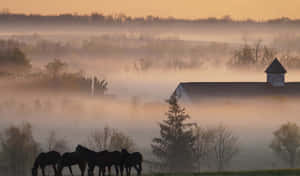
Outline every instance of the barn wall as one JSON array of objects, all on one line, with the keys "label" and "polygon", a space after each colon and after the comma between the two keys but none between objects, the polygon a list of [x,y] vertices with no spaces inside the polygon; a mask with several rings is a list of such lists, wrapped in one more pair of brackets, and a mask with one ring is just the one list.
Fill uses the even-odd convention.
[{"label": "barn wall", "polygon": [[267,82],[271,84],[271,85],[275,87],[279,87],[284,86],[285,79],[284,74],[276,74],[268,73],[267,76]]}]

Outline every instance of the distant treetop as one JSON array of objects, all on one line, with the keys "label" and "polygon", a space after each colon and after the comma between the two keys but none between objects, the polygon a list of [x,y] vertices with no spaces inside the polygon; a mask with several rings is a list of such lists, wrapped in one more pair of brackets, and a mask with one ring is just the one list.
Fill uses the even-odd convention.
[{"label": "distant treetop", "polygon": [[67,13],[56,15],[27,14],[22,14],[12,13],[7,9],[0,12],[0,19],[1,23],[8,23],[12,22],[14,23],[19,21],[23,23],[26,22],[36,22],[48,24],[51,23],[57,23],[68,22],[74,24],[96,24],[100,23],[111,24],[119,24],[142,23],[150,23],[148,24],[157,23],[189,23],[193,24],[202,23],[232,23],[263,24],[288,24],[286,23],[295,24],[300,24],[300,19],[292,19],[285,17],[270,19],[262,21],[258,21],[253,19],[240,20],[236,20],[232,19],[230,15],[226,15],[220,18],[213,17],[193,19],[186,19],[171,17],[166,17],[168,18],[158,16],[148,15],[144,17],[136,17],[128,16],[122,13],[113,15],[109,14],[105,15],[101,13],[94,12],[90,14],[84,14],[80,15],[77,13]]},{"label": "distant treetop", "polygon": [[18,48],[4,48],[0,49],[0,72],[3,73],[15,73],[26,72],[30,70],[31,66],[30,62],[27,58],[25,54]]}]

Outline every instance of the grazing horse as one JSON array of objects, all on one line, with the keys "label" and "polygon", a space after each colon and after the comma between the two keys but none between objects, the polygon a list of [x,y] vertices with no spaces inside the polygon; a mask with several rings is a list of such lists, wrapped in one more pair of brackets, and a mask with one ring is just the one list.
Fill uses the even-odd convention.
[{"label": "grazing horse", "polygon": [[131,174],[131,168],[134,167],[137,172],[137,175],[140,176],[141,176],[142,168],[143,157],[141,153],[138,152],[130,153],[125,149],[122,149],[121,153],[122,153],[124,168],[125,166],[127,176],[130,176]]},{"label": "grazing horse", "polygon": [[[108,167],[106,158],[108,153],[108,151],[107,150],[103,150],[105,151],[96,152],[96,162],[95,162],[96,164],[99,168],[99,176],[101,176],[101,172],[102,174],[102,176],[105,176],[105,168],[107,165]],[[110,173],[110,169],[109,167],[109,171]],[[93,168],[92,171],[93,173]]]},{"label": "grazing horse", "polygon": [[121,176],[123,176],[123,159],[122,155],[120,151],[113,151],[111,152],[106,152],[104,156],[104,162],[106,167],[107,165],[108,169],[108,175],[110,176],[111,174],[111,166],[115,166],[116,176],[120,175],[119,174],[119,167],[120,169]]},{"label": "grazing horse", "polygon": [[62,171],[64,167],[68,167],[70,172],[72,176],[74,176],[72,170],[72,166],[74,165],[78,165],[80,169],[81,173],[81,176],[84,176],[85,171],[86,167],[86,162],[80,154],[81,153],[75,152],[70,152],[72,153],[67,152],[62,155],[61,159],[58,164],[58,173],[62,176]]},{"label": "grazing horse", "polygon": [[59,161],[61,157],[59,153],[55,151],[49,151],[51,152],[44,153],[40,153],[36,159],[33,166],[32,171],[32,176],[37,176],[38,174],[38,169],[39,167],[42,171],[42,175],[45,176],[45,167],[51,165],[52,165],[55,175],[56,176],[58,175],[57,168],[56,168]]},{"label": "grazing horse", "polygon": [[93,172],[96,165],[97,166],[99,167],[99,176],[100,176],[102,172],[102,175],[105,176],[105,162],[104,157],[107,152],[108,151],[96,152],[91,150],[87,148],[80,145],[79,144],[76,148],[76,152],[78,152],[87,163],[89,168],[88,169],[88,174],[89,176],[93,176]]}]

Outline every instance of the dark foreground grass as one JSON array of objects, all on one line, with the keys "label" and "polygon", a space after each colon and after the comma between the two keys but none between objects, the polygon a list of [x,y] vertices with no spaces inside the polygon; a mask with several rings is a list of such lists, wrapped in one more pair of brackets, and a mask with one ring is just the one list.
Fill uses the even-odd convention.
[{"label": "dark foreground grass", "polygon": [[157,173],[149,174],[149,176],[300,176],[300,169],[276,169],[272,170],[263,170],[245,171],[233,171],[215,172],[210,172],[192,173]]}]

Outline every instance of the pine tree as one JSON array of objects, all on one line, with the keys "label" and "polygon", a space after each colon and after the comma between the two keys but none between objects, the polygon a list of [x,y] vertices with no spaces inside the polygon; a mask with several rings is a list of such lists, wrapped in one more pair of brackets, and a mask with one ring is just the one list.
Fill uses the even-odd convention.
[{"label": "pine tree", "polygon": [[169,103],[169,109],[167,113],[166,112],[167,119],[160,123],[159,122],[160,130],[160,137],[154,138],[152,146],[153,154],[157,156],[160,160],[163,165],[168,171],[173,172],[184,172],[193,171],[195,162],[193,155],[193,148],[195,140],[195,136],[193,134],[193,128],[194,124],[190,123],[185,123],[190,117],[185,111],[185,109],[179,106],[177,99],[174,95],[166,102]]}]

